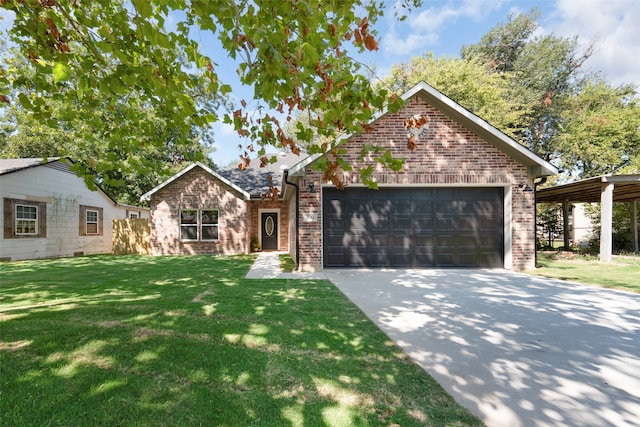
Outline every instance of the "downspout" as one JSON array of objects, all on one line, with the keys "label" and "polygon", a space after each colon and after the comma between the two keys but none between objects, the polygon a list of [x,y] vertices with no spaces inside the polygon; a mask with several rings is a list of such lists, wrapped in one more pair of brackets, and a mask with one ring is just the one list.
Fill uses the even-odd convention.
[{"label": "downspout", "polygon": [[544,177],[540,177],[540,181],[538,183],[534,178],[534,219],[533,223],[534,239],[534,268],[538,268],[537,255],[537,186],[544,184],[547,180],[547,176],[542,176]]},{"label": "downspout", "polygon": [[296,256],[295,260],[296,266],[296,270],[300,269],[299,268],[299,252],[300,254],[299,236],[299,188],[298,184],[289,181],[288,178],[289,178],[288,169],[284,171],[284,179],[286,184],[290,185],[295,188],[296,212],[295,211],[296,229],[295,235],[296,237],[296,245],[295,252]]}]

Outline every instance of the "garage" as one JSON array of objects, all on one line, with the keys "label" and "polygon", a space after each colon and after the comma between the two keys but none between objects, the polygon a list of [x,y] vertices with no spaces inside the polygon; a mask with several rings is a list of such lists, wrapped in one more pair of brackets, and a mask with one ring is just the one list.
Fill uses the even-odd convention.
[{"label": "garage", "polygon": [[504,200],[502,187],[477,187],[383,188],[376,190],[365,188],[349,188],[342,190],[327,187],[322,190],[324,267],[504,267]]}]

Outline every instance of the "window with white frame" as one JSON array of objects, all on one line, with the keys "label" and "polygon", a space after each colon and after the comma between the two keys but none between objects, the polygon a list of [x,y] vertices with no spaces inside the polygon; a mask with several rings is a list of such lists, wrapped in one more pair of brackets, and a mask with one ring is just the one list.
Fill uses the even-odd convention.
[{"label": "window with white frame", "polygon": [[184,209],[180,211],[180,239],[188,241],[198,241],[198,210],[194,209]]},{"label": "window with white frame", "polygon": [[19,238],[46,238],[46,227],[47,221],[46,202],[19,199],[3,198],[4,210],[4,231],[3,236],[6,239]]},{"label": "window with white frame", "polygon": [[92,206],[80,205],[80,210],[79,214],[80,218],[79,225],[79,236],[103,236],[103,217],[104,209],[99,207]]},{"label": "window with white frame", "polygon": [[99,211],[87,209],[86,212],[86,235],[97,235],[99,232]]},{"label": "window with white frame", "polygon": [[19,236],[31,235],[32,236],[38,234],[38,206],[15,204],[15,234]]},{"label": "window with white frame", "polygon": [[206,241],[218,240],[218,210],[201,210],[201,240]]},{"label": "window with white frame", "polygon": [[138,219],[139,217],[139,213],[137,212],[130,212],[129,214],[129,218],[132,219]]},{"label": "window with white frame", "polygon": [[180,239],[184,241],[217,241],[219,237],[219,211],[215,209],[182,209],[180,212]]}]

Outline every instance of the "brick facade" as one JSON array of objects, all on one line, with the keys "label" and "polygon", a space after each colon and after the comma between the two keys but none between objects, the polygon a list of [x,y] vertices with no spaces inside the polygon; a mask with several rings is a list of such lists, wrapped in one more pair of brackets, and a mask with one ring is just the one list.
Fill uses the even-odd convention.
[{"label": "brick facade", "polygon": [[[196,167],[156,192],[151,196],[151,253],[155,255],[208,254],[234,254],[249,253],[249,202],[243,199],[242,195],[201,168]],[[180,209],[215,209],[219,210],[218,225],[218,241],[182,241],[180,237]]]},{"label": "brick facade", "polygon": [[[382,186],[499,186],[505,189],[505,222],[508,226],[505,238],[509,247],[505,248],[505,266],[518,270],[533,269],[535,256],[534,228],[534,193],[522,191],[521,183],[533,187],[532,180],[528,178],[527,168],[427,103],[416,95],[397,113],[388,113],[373,123],[371,132],[353,136],[341,145],[348,151],[343,158],[355,168],[352,172],[342,172],[342,179],[349,185],[361,185],[358,169],[362,166],[374,165],[374,179]],[[317,222],[300,222],[300,267],[306,270],[322,270],[322,192],[311,193],[306,190],[308,183],[313,182],[317,188],[326,184],[322,182],[321,173],[308,167],[304,178],[300,178],[300,216],[307,214],[317,214]],[[371,143],[391,149],[394,157],[406,159],[403,169],[398,172],[385,170],[375,163],[371,155],[362,162],[358,159],[364,143]],[[417,114],[425,115],[429,118],[428,127],[420,133],[416,150],[412,152],[407,149],[407,130],[404,126],[404,121]]]}]

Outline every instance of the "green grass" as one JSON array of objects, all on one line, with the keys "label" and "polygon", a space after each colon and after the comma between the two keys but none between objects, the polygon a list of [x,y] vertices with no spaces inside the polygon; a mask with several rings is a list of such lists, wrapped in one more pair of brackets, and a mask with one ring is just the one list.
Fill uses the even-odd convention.
[{"label": "green grass", "polygon": [[296,267],[295,261],[293,259],[289,254],[281,254],[279,255],[280,267],[281,271],[286,272],[292,272]]},{"label": "green grass", "polygon": [[328,281],[258,280],[242,279],[254,257],[191,257],[97,256],[4,264],[0,265],[0,425],[5,426],[300,426],[481,425],[480,421],[458,405]]},{"label": "green grass", "polygon": [[594,257],[563,252],[538,252],[538,264],[541,266],[532,273],[543,276],[568,280],[610,288],[615,288],[640,293],[640,257],[628,256],[614,256],[612,263],[603,263]]}]

